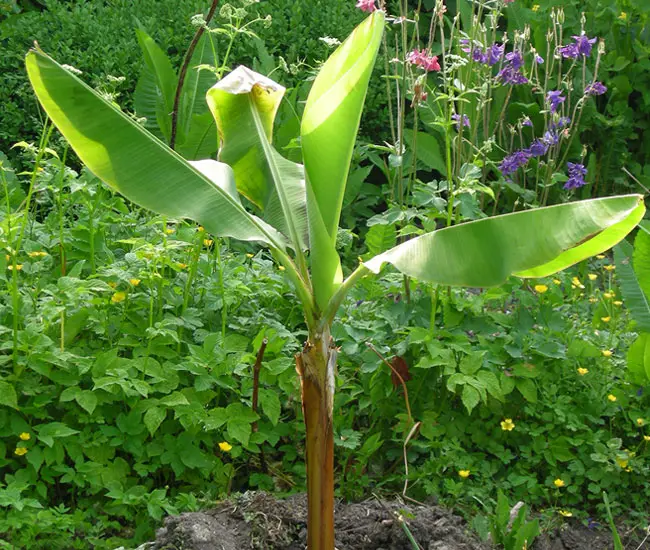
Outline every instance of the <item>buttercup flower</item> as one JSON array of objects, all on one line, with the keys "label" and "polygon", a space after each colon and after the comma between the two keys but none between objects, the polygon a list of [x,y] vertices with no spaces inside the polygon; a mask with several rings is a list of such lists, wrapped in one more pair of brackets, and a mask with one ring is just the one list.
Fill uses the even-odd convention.
[{"label": "buttercup flower", "polygon": [[187,264],[181,262],[177,262],[176,265],[177,268],[182,269],[186,269],[188,267]]},{"label": "buttercup flower", "polygon": [[623,302],[619,300],[615,301],[614,300],[613,304],[618,307],[622,306],[623,304]]},{"label": "buttercup flower", "polygon": [[213,240],[211,239],[204,239],[203,243],[206,247],[210,247],[213,243]]},{"label": "buttercup flower", "polygon": [[612,271],[616,269],[616,266],[614,265],[606,265],[602,268],[608,271]]},{"label": "buttercup flower", "polygon": [[650,435],[644,435],[643,437],[645,442],[650,442]]},{"label": "buttercup flower", "polygon": [[604,357],[611,357],[613,353],[611,350],[602,350],[602,352],[601,352]]},{"label": "buttercup flower", "polygon": [[24,432],[22,432],[19,436],[19,438],[23,441],[28,441],[32,438],[31,437],[30,433]]},{"label": "buttercup flower", "polygon": [[553,481],[556,488],[560,488],[565,486],[565,482],[562,479],[558,478]]},{"label": "buttercup flower", "polygon": [[533,12],[537,12],[539,10],[540,6],[539,4],[534,4],[531,9],[532,9]]},{"label": "buttercup flower", "polygon": [[609,291],[604,293],[603,292],[603,297],[607,299],[612,299],[615,295],[613,292]]},{"label": "buttercup flower", "polygon": [[644,426],[645,422],[646,421],[642,418],[637,418],[636,420],[636,424],[640,427]]},{"label": "buttercup flower", "polygon": [[548,291],[548,287],[546,285],[540,284],[539,285],[535,285],[534,288],[536,292],[541,294],[546,292]]},{"label": "buttercup flower", "polygon": [[464,479],[470,476],[470,470],[459,470],[458,473],[459,476]]},{"label": "buttercup flower", "polygon": [[231,445],[227,442],[221,442],[218,444],[221,451],[224,452],[228,452],[232,449],[232,445]]},{"label": "buttercup flower", "polygon": [[592,273],[588,274],[588,278],[592,281],[596,280],[597,278],[597,274],[590,274]]},{"label": "buttercup flower", "polygon": [[583,368],[581,367],[576,370],[578,371],[579,375],[584,376],[584,375],[588,374],[589,370],[587,368]]},{"label": "buttercup flower", "polygon": [[28,453],[28,449],[23,447],[19,447],[15,449],[14,454],[18,456],[23,456]]},{"label": "buttercup flower", "polygon": [[560,285],[561,283],[562,282],[558,279],[553,279],[553,283],[557,285]]},{"label": "buttercup flower", "polygon": [[572,512],[565,510],[559,510],[558,513],[563,516],[566,517],[572,517]]},{"label": "buttercup flower", "polygon": [[600,260],[601,260],[605,258],[606,256],[604,254],[600,254],[595,257]]},{"label": "buttercup flower", "polygon": [[500,422],[501,428],[504,431],[512,431],[515,427],[515,425],[511,418],[507,418]]},{"label": "buttercup flower", "polygon": [[601,317],[601,321],[605,323],[607,323],[611,320],[611,316],[607,316],[605,317]]},{"label": "buttercup flower", "polygon": [[594,297],[590,297],[589,300],[590,303],[597,303],[598,301],[598,299]]},{"label": "buttercup flower", "polygon": [[34,251],[28,253],[28,256],[32,258],[44,257],[47,256],[47,253],[43,251]]},{"label": "buttercup flower", "polygon": [[371,13],[375,11],[377,9],[375,5],[375,0],[358,0],[356,7],[360,9],[360,10],[364,12]]},{"label": "buttercup flower", "polygon": [[617,397],[615,395],[611,394],[610,393],[607,397],[607,399],[611,402],[615,402],[617,401]]},{"label": "buttercup flower", "polygon": [[584,286],[578,278],[574,276],[572,279],[572,284],[576,287],[583,289],[585,288]]},{"label": "buttercup flower", "polygon": [[616,461],[617,465],[623,469],[627,468],[628,467],[629,459],[626,458],[616,457]]},{"label": "buttercup flower", "polygon": [[[21,264],[17,264],[16,267],[16,271],[20,271],[23,269],[23,265]],[[7,268],[9,270],[13,270],[14,268],[14,266],[12,265],[8,265]]]},{"label": "buttercup flower", "polygon": [[111,298],[111,302],[114,303],[118,303],[123,302],[126,298],[126,292],[122,291],[118,291],[113,294]]}]

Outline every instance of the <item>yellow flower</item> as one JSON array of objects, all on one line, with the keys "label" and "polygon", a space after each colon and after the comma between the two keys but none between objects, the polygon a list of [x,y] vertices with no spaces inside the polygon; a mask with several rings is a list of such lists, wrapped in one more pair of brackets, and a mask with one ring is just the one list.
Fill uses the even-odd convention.
[{"label": "yellow flower", "polygon": [[130,284],[134,286],[138,286],[140,284],[141,280],[136,278],[131,278],[133,279],[129,279]]},{"label": "yellow flower", "polygon": [[115,289],[117,287],[117,283],[113,282],[109,282],[107,283],[109,287]]},{"label": "yellow flower", "polygon": [[618,17],[621,21],[626,21],[627,19],[627,13],[622,11]]},{"label": "yellow flower", "polygon": [[560,285],[561,284],[561,280],[557,279],[553,279],[553,283],[557,285]]},{"label": "yellow flower", "polygon": [[643,437],[645,442],[650,442],[650,435],[644,435]]},{"label": "yellow flower", "polygon": [[609,291],[603,294],[603,297],[607,299],[611,299],[615,297],[615,295],[613,292]]},{"label": "yellow flower", "polygon": [[536,4],[532,6],[532,10],[533,12],[537,12],[539,10],[540,6],[539,4]]},{"label": "yellow flower", "polygon": [[217,445],[219,445],[220,450],[224,452],[228,452],[232,449],[232,445],[226,442],[221,442]]},{"label": "yellow flower", "polygon": [[165,231],[166,234],[170,235],[174,233],[175,233],[175,228],[173,228],[169,227],[171,228],[166,228]]},{"label": "yellow flower", "polygon": [[623,304],[623,302],[619,300],[615,301],[614,300],[613,304],[618,307],[622,306]]},{"label": "yellow flower", "polygon": [[201,232],[205,231],[204,227],[202,226],[198,226],[197,230]]},{"label": "yellow flower", "polygon": [[206,247],[210,247],[213,243],[213,240],[211,239],[204,239],[203,243]]},{"label": "yellow flower", "polygon": [[604,254],[600,254],[595,257],[600,260],[605,259],[606,256]]},{"label": "yellow flower", "polygon": [[507,418],[500,422],[501,428],[504,431],[512,431],[515,427],[515,425],[511,418]]},{"label": "yellow flower", "polygon": [[11,259],[11,255],[9,254],[7,254],[5,255],[6,261],[10,261]]},{"label": "yellow flower", "polygon": [[177,268],[182,269],[186,269],[188,267],[187,264],[181,262],[177,262],[176,265]]},{"label": "yellow flower", "polygon": [[584,376],[584,375],[588,374],[589,370],[587,368],[583,368],[581,367],[576,370],[578,371],[579,375]]},{"label": "yellow flower", "polygon": [[560,488],[565,486],[565,482],[562,479],[558,478],[553,481],[556,488]]},{"label": "yellow flower", "polygon": [[470,476],[470,470],[459,470],[458,473],[459,476],[464,479]]},{"label": "yellow flower", "polygon": [[[21,264],[17,264],[16,266],[16,270],[19,271],[21,271],[23,269],[23,265]],[[14,266],[13,265],[9,265],[8,268],[9,270],[13,270]]]},{"label": "yellow flower", "polygon": [[29,433],[25,432],[24,432],[19,435],[19,438],[24,441],[28,441],[31,439],[31,435]]},{"label": "yellow flower", "polygon": [[281,271],[285,271],[285,267],[283,266],[278,266],[278,269]]},{"label": "yellow flower", "polygon": [[578,288],[584,289],[585,288],[584,286],[578,278],[579,277],[573,277],[572,280],[572,285],[573,285]]},{"label": "yellow flower", "polygon": [[23,447],[19,447],[15,449],[14,454],[18,456],[23,456],[28,453],[28,449]]},{"label": "yellow flower", "polygon": [[615,395],[611,394],[610,393],[607,397],[607,399],[611,402],[613,402],[617,401],[617,397]]},{"label": "yellow flower", "polygon": [[604,269],[608,271],[612,271],[616,269],[616,267],[617,266],[609,264],[611,265],[607,265],[603,266],[603,270]]},{"label": "yellow flower", "polygon": [[602,350],[601,352],[604,357],[611,357],[613,353],[611,350]]},{"label": "yellow flower", "polygon": [[251,259],[255,256],[253,254],[249,253],[247,253],[246,256],[250,259]]},{"label": "yellow flower", "polygon": [[628,467],[628,465],[629,459],[625,458],[617,457],[616,460],[617,465],[621,468],[624,469]]},{"label": "yellow flower", "polygon": [[588,276],[589,280],[593,281],[597,279],[597,274],[590,274],[592,273],[588,274]]},{"label": "yellow flower", "polygon": [[29,257],[34,258],[47,256],[47,253],[43,251],[32,251],[34,252],[29,252],[28,255]]},{"label": "yellow flower", "polygon": [[642,418],[637,418],[636,420],[636,424],[640,427],[644,426],[645,424],[645,420]]},{"label": "yellow flower", "polygon": [[592,298],[589,298],[589,302],[591,303],[595,303],[599,300],[598,299],[594,297],[590,297]]},{"label": "yellow flower", "polygon": [[607,323],[611,320],[611,316],[607,316],[605,317],[601,317],[601,321],[605,323]]},{"label": "yellow flower", "polygon": [[543,284],[537,284],[539,285],[535,285],[534,288],[536,292],[541,294],[547,292],[548,290],[548,286]]},{"label": "yellow flower", "polygon": [[126,298],[126,292],[122,291],[117,291],[119,292],[115,292],[111,298],[111,302],[114,303],[118,303],[123,302]]},{"label": "yellow flower", "polygon": [[566,517],[572,517],[572,512],[565,510],[559,510],[558,513],[563,516]]}]

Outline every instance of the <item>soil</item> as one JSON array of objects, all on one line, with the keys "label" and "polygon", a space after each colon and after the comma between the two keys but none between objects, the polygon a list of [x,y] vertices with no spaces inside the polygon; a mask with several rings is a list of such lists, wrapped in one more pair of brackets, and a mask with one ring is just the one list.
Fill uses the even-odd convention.
[{"label": "soil", "polygon": [[[147,550],[304,550],[306,542],[306,499],[304,495],[297,495],[282,500],[265,493],[246,493],[220,504],[212,510],[167,517],[154,542],[146,545]],[[422,550],[487,550],[493,548],[490,544],[480,541],[463,519],[438,506],[405,504],[371,500],[353,504],[337,504],[335,512],[336,550],[413,550],[402,525],[403,521]],[[550,535],[544,534],[536,540],[531,550],[613,550],[612,535],[608,529],[590,529],[577,522],[567,522],[560,530]],[[650,538],[642,542],[646,533],[637,534],[621,532],[626,550],[650,550]]]},{"label": "soil", "polygon": [[[304,550],[306,542],[306,499],[303,494],[279,500],[265,493],[247,493],[232,501],[222,503],[217,508],[204,512],[183,514],[167,518],[163,527],[158,532],[152,550],[244,550],[253,549],[276,550]],[[337,550],[413,550],[401,522],[406,522],[408,529],[423,550],[486,550],[490,547],[472,535],[463,519],[439,507],[371,501],[352,504],[338,504],[335,511],[336,546]]]}]

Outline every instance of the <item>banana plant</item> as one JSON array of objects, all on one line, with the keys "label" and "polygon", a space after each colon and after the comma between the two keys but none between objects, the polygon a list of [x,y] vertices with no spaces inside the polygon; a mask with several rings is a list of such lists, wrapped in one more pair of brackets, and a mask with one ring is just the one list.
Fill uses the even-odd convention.
[{"label": "banana plant", "polygon": [[[172,218],[191,218],[215,235],[257,242],[267,247],[293,283],[304,312],[309,337],[295,359],[300,380],[305,427],[308,504],[308,549],[334,550],[333,401],[337,348],[329,333],[337,311],[352,287],[364,277],[379,273],[387,263],[406,275],[436,284],[481,287],[502,284],[509,276],[538,277],[549,275],[613,246],[634,228],[646,212],[641,196],[634,195],[584,201],[489,218],[420,235],[372,258],[344,277],[335,244],[349,167],[370,76],[382,38],[385,22],[383,12],[375,11],[353,31],[321,68],[308,97],[301,125],[303,164],[292,163],[273,149],[273,122],[285,88],[241,66],[208,90],[207,102],[217,124],[220,147],[217,160],[186,161],[40,50],[29,51],[26,62],[29,77],[41,105],[86,165],[108,185],[137,204]],[[245,208],[242,195],[254,213]]]}]

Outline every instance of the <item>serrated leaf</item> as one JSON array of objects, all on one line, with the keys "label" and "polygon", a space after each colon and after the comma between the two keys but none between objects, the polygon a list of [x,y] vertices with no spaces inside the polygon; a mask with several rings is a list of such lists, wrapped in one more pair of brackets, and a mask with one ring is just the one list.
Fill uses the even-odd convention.
[{"label": "serrated leaf", "polygon": [[471,414],[472,411],[478,404],[480,400],[480,395],[478,391],[473,387],[469,385],[465,385],[462,392],[461,399],[469,414]]},{"label": "serrated leaf", "polygon": [[378,224],[370,227],[366,235],[365,242],[369,252],[373,256],[381,253],[395,246],[397,238],[397,232],[395,226],[391,224],[383,225]]},{"label": "serrated leaf", "polygon": [[531,403],[537,403],[537,388],[534,381],[531,379],[517,379],[515,383],[518,390],[527,401]]},{"label": "serrated leaf", "polygon": [[189,405],[189,402],[184,394],[178,391],[176,391],[160,400],[160,403],[168,407],[173,407],[181,405]]},{"label": "serrated leaf", "polygon": [[17,395],[15,389],[13,385],[9,383],[4,381],[0,381],[0,405],[4,405],[18,410]]},{"label": "serrated leaf", "polygon": [[281,404],[279,396],[275,391],[268,389],[261,389],[259,393],[259,398],[262,409],[264,413],[270,420],[274,426],[278,423],[281,412]]},{"label": "serrated leaf", "polygon": [[97,396],[93,392],[89,390],[85,390],[80,392],[75,395],[75,399],[80,406],[90,414],[92,414],[97,406],[98,400]]},{"label": "serrated leaf", "polygon": [[483,385],[487,390],[490,395],[500,401],[504,401],[504,397],[497,377],[494,373],[490,371],[482,370],[477,374],[477,378],[481,381]]},{"label": "serrated leaf", "polygon": [[152,407],[145,412],[144,419],[144,424],[152,437],[166,417],[166,410],[159,407]]}]

